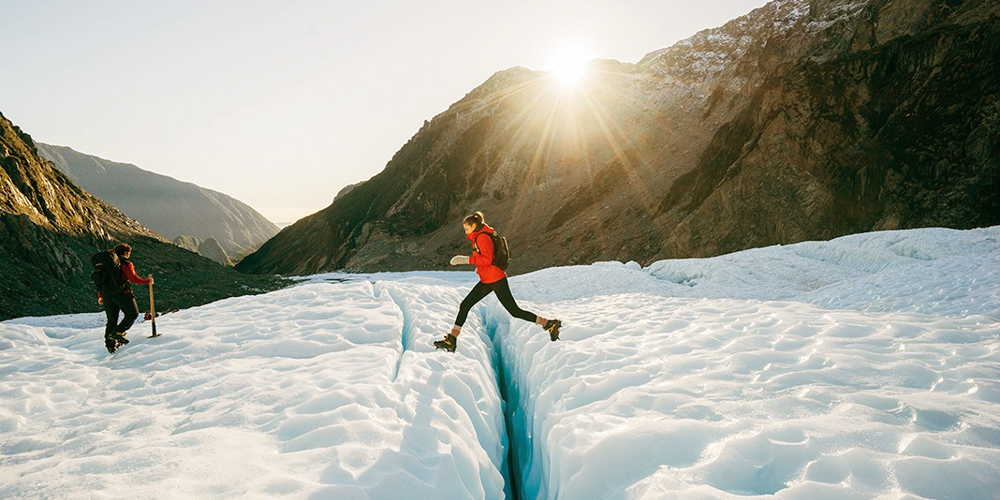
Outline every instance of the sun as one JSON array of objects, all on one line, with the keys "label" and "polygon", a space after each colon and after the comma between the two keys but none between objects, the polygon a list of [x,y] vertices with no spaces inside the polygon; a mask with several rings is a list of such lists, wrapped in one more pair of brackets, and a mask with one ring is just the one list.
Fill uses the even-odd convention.
[{"label": "sun", "polygon": [[579,85],[585,80],[588,70],[588,62],[589,58],[587,53],[580,45],[566,45],[554,51],[550,65],[552,75],[559,84],[566,87],[570,87]]},{"label": "sun", "polygon": [[556,80],[563,86],[575,86],[580,84],[583,80],[586,74],[586,61],[567,61],[553,69],[553,74]]}]

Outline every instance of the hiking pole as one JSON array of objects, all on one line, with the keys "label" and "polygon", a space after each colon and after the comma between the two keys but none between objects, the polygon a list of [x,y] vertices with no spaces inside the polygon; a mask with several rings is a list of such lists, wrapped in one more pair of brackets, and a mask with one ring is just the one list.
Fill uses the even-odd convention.
[{"label": "hiking pole", "polygon": [[[149,286],[150,308],[150,313],[152,329],[152,334],[150,338],[160,336],[157,334],[155,321],[156,315],[155,309],[154,298],[153,283],[150,283]],[[152,275],[148,276],[151,280]]]}]

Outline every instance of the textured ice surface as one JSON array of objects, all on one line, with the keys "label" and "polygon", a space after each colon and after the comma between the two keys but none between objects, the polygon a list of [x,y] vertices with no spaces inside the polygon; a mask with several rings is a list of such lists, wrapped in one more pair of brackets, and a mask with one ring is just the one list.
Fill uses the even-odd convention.
[{"label": "textured ice surface", "polygon": [[841,499],[1000,499],[1000,268],[1000,227],[970,231],[924,230],[872,233],[833,240],[753,250],[711,259],[663,261],[646,268],[621,262],[557,268],[511,278],[514,293],[523,308],[565,321],[562,341],[554,343],[536,326],[509,317],[492,296],[473,309],[455,355],[432,351],[431,342],[449,329],[460,300],[475,282],[472,272],[310,276],[292,288],[259,296],[230,299],[160,317],[161,338],[149,339],[146,323],[134,327],[131,344],[109,357],[101,341],[103,317],[97,314],[18,319],[0,323],[0,498],[510,498],[509,469],[522,498],[585,499],[722,498]]},{"label": "textured ice surface", "polygon": [[[797,498],[1000,498],[1000,229],[968,231],[928,230],[872,233],[819,242],[752,250],[716,258],[663,261],[646,268],[612,263],[546,270],[524,277],[514,285],[515,293],[566,319],[565,341],[553,344],[527,324],[509,321],[497,304],[491,304],[487,320],[497,322],[497,336],[509,365],[523,412],[515,428],[531,440],[515,439],[528,498]],[[545,288],[558,282],[558,292]]]},{"label": "textured ice surface", "polygon": [[428,355],[431,338],[450,324],[448,317],[461,295],[454,285],[429,279],[400,279],[388,282],[311,283],[261,296],[231,299],[161,317],[158,321],[159,338],[148,340],[148,325],[136,325],[131,343],[112,357],[103,349],[100,315],[13,320],[0,326],[0,498],[502,498],[505,484],[501,473],[506,450],[502,408],[489,356],[493,352],[471,332],[465,339],[468,356]]}]

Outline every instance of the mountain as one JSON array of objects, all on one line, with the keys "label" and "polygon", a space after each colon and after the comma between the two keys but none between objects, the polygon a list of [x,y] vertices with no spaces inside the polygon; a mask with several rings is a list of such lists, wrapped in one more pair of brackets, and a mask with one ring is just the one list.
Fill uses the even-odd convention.
[{"label": "mountain", "polygon": [[[31,137],[0,114],[0,269],[0,320],[23,316],[97,311],[96,296],[90,280],[91,269],[90,256],[123,240],[134,247],[133,260],[139,273],[156,275],[158,311],[187,307],[237,295],[274,289],[285,284],[280,280],[240,274],[174,245],[112,206],[84,190],[49,162],[41,158]],[[141,304],[145,293],[140,287],[135,287]]]},{"label": "mountain", "polygon": [[98,197],[112,204],[159,234],[172,240],[182,235],[194,236],[202,240],[212,238],[218,241],[227,254],[238,259],[253,251],[278,232],[278,227],[248,205],[225,194],[142,169],[132,164],[119,163],[78,152],[68,147],[38,143],[37,148],[42,157],[52,162],[77,184]]},{"label": "mountain", "polygon": [[746,248],[832,238],[869,230],[940,226],[968,228],[1000,223],[998,172],[1000,2],[993,0],[778,0],[715,29],[703,31],[669,48],[652,52],[636,64],[595,60],[586,81],[577,88],[560,86],[551,75],[516,67],[496,74],[425,125],[394,156],[381,173],[337,198],[329,207],[286,228],[236,266],[240,271],[302,274],[337,269],[364,271],[443,268],[452,254],[469,252],[459,224],[463,215],[479,209],[511,241],[515,274],[548,266],[610,260],[649,262],[666,258],[713,256]]}]

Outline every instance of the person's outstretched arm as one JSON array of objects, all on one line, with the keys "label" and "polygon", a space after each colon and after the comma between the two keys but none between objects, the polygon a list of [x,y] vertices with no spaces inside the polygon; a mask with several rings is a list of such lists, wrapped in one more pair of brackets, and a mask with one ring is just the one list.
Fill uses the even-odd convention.
[{"label": "person's outstretched arm", "polygon": [[135,273],[134,264],[129,262],[127,265],[123,266],[123,271],[126,278],[130,282],[134,284],[143,285],[148,285],[151,283],[151,279],[145,279],[140,277]]}]

